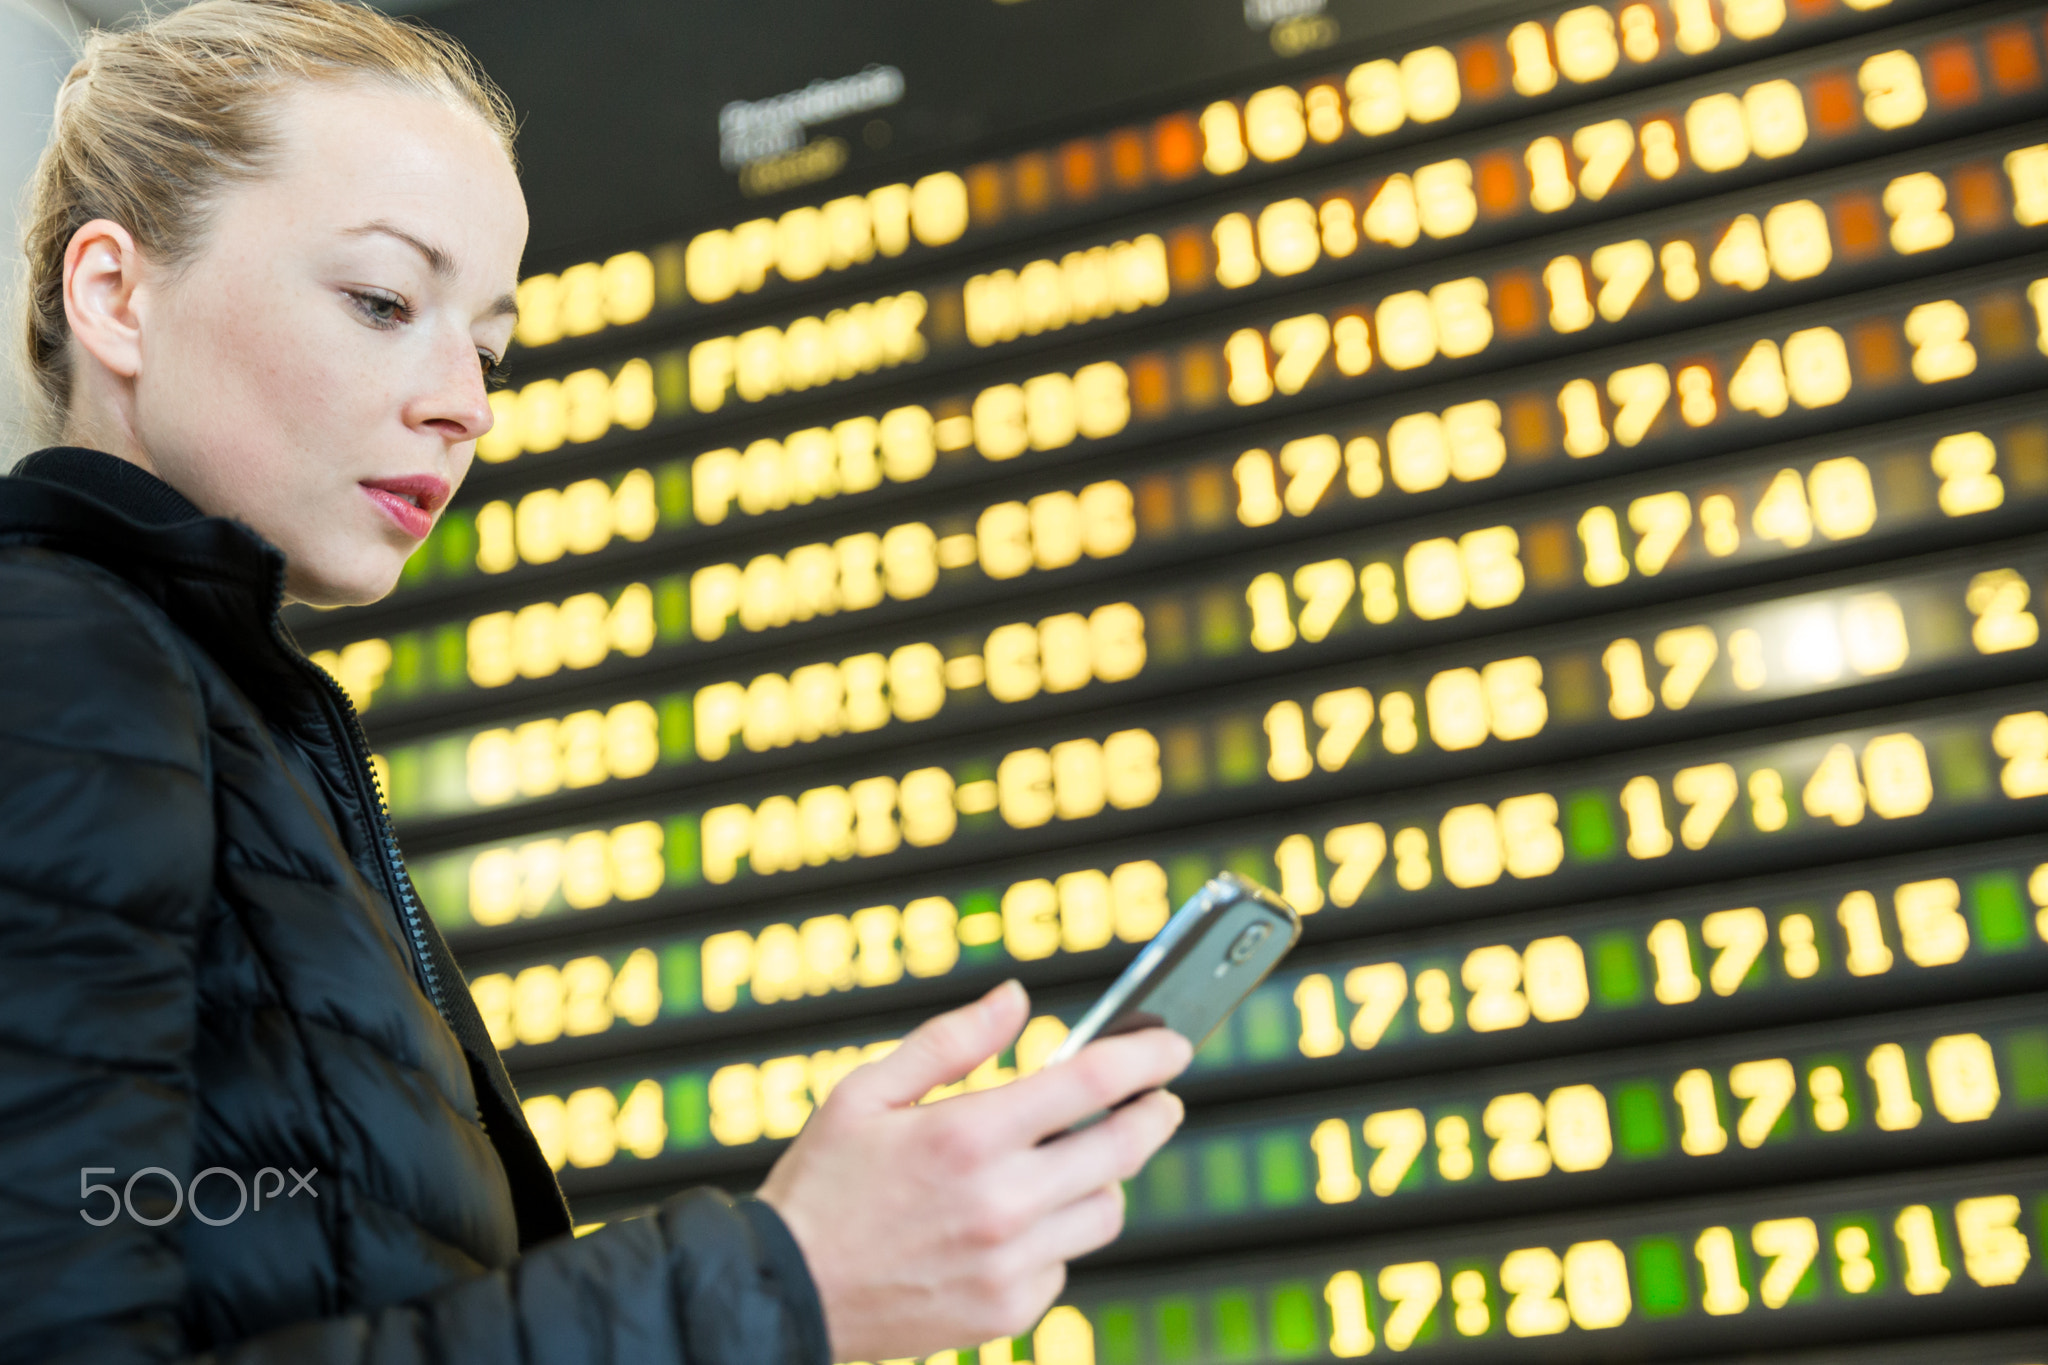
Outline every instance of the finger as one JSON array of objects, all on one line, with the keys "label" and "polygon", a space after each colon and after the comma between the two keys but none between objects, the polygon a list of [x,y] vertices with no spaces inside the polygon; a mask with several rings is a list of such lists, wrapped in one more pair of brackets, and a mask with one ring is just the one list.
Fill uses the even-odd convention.
[{"label": "finger", "polygon": [[976,1001],[928,1020],[906,1036],[900,1045],[886,1056],[851,1073],[838,1088],[859,1104],[883,1108],[896,1108],[914,1104],[932,1089],[961,1079],[982,1062],[1008,1047],[1021,1031],[1028,1015],[1029,1000],[1021,984],[1013,980],[1001,984]]},{"label": "finger", "polygon": [[1186,1110],[1179,1098],[1168,1092],[1154,1090],[1085,1129],[1063,1135],[1020,1155],[1021,1160],[1031,1163],[1022,1179],[1046,1209],[1058,1208],[1098,1188],[1134,1178],[1181,1125]]},{"label": "finger", "polygon": [[1122,1230],[1125,1207],[1124,1190],[1120,1184],[1109,1184],[1095,1189],[1047,1215],[1028,1232],[1015,1249],[1020,1265],[1064,1264],[1114,1242]]},{"label": "finger", "polygon": [[1153,1028],[1091,1043],[1070,1059],[1001,1088],[966,1097],[989,1111],[981,1121],[1002,1125],[1030,1143],[1064,1131],[1080,1120],[1170,1081],[1188,1066],[1193,1051],[1185,1038],[1165,1028]]}]

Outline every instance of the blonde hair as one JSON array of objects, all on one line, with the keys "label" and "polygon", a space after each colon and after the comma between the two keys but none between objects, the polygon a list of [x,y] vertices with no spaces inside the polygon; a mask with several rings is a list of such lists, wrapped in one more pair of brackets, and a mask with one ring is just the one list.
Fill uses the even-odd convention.
[{"label": "blonde hair", "polygon": [[344,0],[201,0],[123,31],[93,31],[58,94],[52,134],[32,176],[24,218],[27,392],[39,427],[51,435],[64,419],[72,395],[62,267],[69,243],[81,225],[101,217],[123,225],[153,262],[174,270],[198,253],[210,223],[209,210],[223,188],[260,179],[270,167],[278,138],[270,114],[274,100],[294,82],[368,78],[475,111],[512,157],[515,125],[509,101],[460,44],[443,35]]}]

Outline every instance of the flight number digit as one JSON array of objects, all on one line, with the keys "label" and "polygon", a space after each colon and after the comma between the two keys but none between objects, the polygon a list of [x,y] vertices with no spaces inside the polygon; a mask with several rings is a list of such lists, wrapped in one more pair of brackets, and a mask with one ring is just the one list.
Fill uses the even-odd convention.
[{"label": "flight number digit", "polygon": [[471,919],[483,928],[548,913],[558,902],[575,911],[597,908],[614,900],[644,900],[658,892],[666,881],[665,834],[659,822],[641,821],[607,830],[589,830],[565,837],[550,837],[484,850],[472,859],[468,873],[468,908]]},{"label": "flight number digit", "polygon": [[587,1036],[605,1031],[620,1022],[643,1027],[660,1016],[662,1001],[659,967],[652,948],[635,948],[616,968],[603,956],[585,956],[560,965],[538,964],[513,974],[489,972],[470,982],[470,991],[495,1046],[503,1050],[519,1045],[540,1045],[564,1036]]},{"label": "flight number digit", "polygon": [[563,377],[537,380],[516,390],[504,389],[490,394],[493,426],[476,440],[476,457],[487,463],[504,463],[527,453],[549,453],[566,443],[585,444],[599,439],[615,428],[640,431],[650,424],[657,412],[654,372],[649,360],[629,359],[610,375],[600,368],[586,368]]},{"label": "flight number digit", "polygon": [[634,251],[617,254],[602,262],[579,263],[560,272],[529,276],[517,286],[518,321],[514,338],[525,347],[542,347],[566,337],[585,336],[611,326],[628,326],[647,317],[656,299],[656,272],[652,260],[642,252]]},{"label": "flight number digit", "polygon": [[623,588],[610,602],[599,592],[577,594],[559,603],[537,602],[515,611],[492,612],[469,621],[465,634],[466,669],[471,682],[481,688],[503,687],[518,678],[539,679],[565,668],[578,670],[596,667],[614,654],[640,658],[652,649],[656,636],[653,591],[643,582]]},{"label": "flight number digit", "polygon": [[562,489],[540,489],[522,496],[516,504],[497,499],[478,509],[476,516],[477,548],[474,563],[485,573],[500,574],[520,566],[553,563],[567,554],[582,556],[603,551],[616,537],[636,543],[646,541],[659,526],[660,514],[653,475],[643,468],[623,475],[615,488],[596,478],[579,481]]},{"label": "flight number digit", "polygon": [[477,732],[470,738],[465,755],[466,786],[470,799],[479,806],[497,806],[518,798],[539,798],[563,789],[587,788],[611,780],[631,780],[652,771],[660,757],[659,717],[647,701],[631,700],[615,704],[606,711],[583,710],[561,718],[541,718],[513,727],[497,727]]}]

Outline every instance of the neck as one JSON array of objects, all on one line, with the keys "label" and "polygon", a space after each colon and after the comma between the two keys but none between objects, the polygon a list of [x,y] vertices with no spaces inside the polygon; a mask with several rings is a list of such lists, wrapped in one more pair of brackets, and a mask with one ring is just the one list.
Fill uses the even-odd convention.
[{"label": "neck", "polygon": [[131,463],[160,478],[165,477],[136,436],[130,408],[116,396],[99,391],[89,375],[82,375],[59,434],[61,444],[99,450]]}]

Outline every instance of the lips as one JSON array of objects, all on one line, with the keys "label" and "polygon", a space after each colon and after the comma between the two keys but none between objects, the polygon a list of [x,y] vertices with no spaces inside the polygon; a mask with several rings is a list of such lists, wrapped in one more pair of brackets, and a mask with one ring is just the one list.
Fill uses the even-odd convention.
[{"label": "lips", "polygon": [[359,485],[370,499],[413,539],[424,539],[433,527],[435,515],[447,501],[451,491],[448,482],[436,476],[423,474],[361,481]]}]

